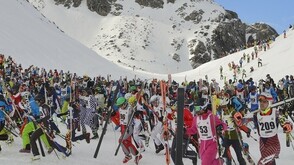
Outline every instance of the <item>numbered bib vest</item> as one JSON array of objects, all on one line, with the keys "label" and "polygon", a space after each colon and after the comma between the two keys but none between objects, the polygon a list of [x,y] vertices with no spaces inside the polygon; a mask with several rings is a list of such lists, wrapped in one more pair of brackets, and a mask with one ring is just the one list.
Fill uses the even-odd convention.
[{"label": "numbered bib vest", "polygon": [[[161,108],[158,106],[159,107],[154,107],[154,112],[158,114],[158,117],[162,117],[163,115],[163,108]],[[161,111],[161,109],[162,109],[162,110]]]},{"label": "numbered bib vest", "polygon": [[251,94],[251,92],[249,98],[250,96],[250,103],[253,104],[257,104],[257,91],[255,94]]},{"label": "numbered bib vest", "polygon": [[63,88],[61,88],[61,97],[65,97],[67,94],[67,87]]},{"label": "numbered bib vest", "polygon": [[207,118],[208,119],[203,120],[201,116],[198,116],[197,122],[198,132],[201,140],[209,140],[213,139],[213,137],[211,127],[210,117],[211,113]]},{"label": "numbered bib vest", "polygon": [[273,110],[271,115],[261,116],[259,112],[257,115],[257,117],[259,128],[259,132],[261,137],[266,138],[272,137],[276,135],[277,134],[277,130],[276,115],[275,111]]},{"label": "numbered bib vest", "polygon": [[271,94],[270,88],[267,89],[266,87],[264,90],[264,92]]},{"label": "numbered bib vest", "polygon": [[85,101],[86,108],[90,108],[90,97],[86,97],[85,95],[84,99],[84,103]]},{"label": "numbered bib vest", "polygon": [[122,108],[119,109],[120,119],[120,124],[123,125],[127,125],[129,118],[130,112],[130,108],[128,107],[125,109],[120,109]]},{"label": "numbered bib vest", "polygon": [[223,121],[227,124],[228,128],[228,129],[226,130],[231,131],[235,130],[234,123],[233,118],[232,120],[232,115],[231,114],[227,115],[223,114],[222,117],[223,115]]},{"label": "numbered bib vest", "polygon": [[47,97],[47,103],[49,106],[53,106],[53,96],[49,96],[51,97]]}]

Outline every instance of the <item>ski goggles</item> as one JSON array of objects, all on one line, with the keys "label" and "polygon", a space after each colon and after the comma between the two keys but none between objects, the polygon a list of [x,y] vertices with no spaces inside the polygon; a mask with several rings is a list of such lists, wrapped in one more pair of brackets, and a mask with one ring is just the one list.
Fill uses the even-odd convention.
[{"label": "ski goggles", "polygon": [[207,107],[208,103],[208,101],[205,105],[201,106],[194,106],[194,111],[197,112],[198,112],[205,109]]}]

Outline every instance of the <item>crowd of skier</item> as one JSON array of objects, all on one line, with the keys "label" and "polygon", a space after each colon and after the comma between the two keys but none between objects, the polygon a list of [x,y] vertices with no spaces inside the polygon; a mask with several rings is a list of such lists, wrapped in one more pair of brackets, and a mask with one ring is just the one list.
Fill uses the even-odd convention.
[{"label": "crowd of skier", "polygon": [[[122,162],[126,163],[133,158],[136,164],[143,158],[145,151],[151,149],[150,145],[154,145],[154,154],[165,153],[166,163],[175,162],[177,129],[177,125],[178,95],[178,89],[180,85],[185,89],[184,100],[184,129],[183,140],[183,158],[191,159],[193,165],[200,159],[202,165],[232,164],[237,162],[241,165],[251,164],[266,165],[274,165],[280,153],[280,142],[277,135],[277,131],[279,124],[287,137],[287,146],[292,145],[293,116],[292,112],[293,108],[294,82],[293,75],[287,75],[278,82],[274,82],[273,78],[268,73],[265,79],[258,80],[259,84],[254,83],[252,77],[247,80],[229,79],[224,87],[220,88],[215,78],[210,80],[207,76],[203,79],[196,81],[178,83],[169,76],[168,80],[158,80],[154,78],[150,81],[137,79],[132,81],[125,78],[110,81],[110,77],[99,77],[91,78],[86,75],[80,76],[72,73],[54,70],[46,70],[32,65],[28,68],[22,68],[21,64],[17,64],[12,58],[0,55],[0,141],[4,141],[8,144],[13,145],[14,138],[22,137],[22,145],[19,152],[24,153],[32,153],[32,160],[39,160],[41,154],[45,155],[45,150],[49,153],[56,150],[67,156],[71,156],[72,143],[79,140],[84,140],[88,143],[92,140],[102,138],[98,136],[99,126],[110,123],[115,125],[115,130],[119,129],[121,133],[119,141],[120,146],[125,156]],[[242,134],[259,142],[261,157],[255,161],[250,153],[249,146],[244,140]],[[56,122],[66,124],[67,132],[60,131]],[[56,135],[65,140],[64,146],[55,140]],[[259,136],[258,140],[251,135],[251,131],[257,131]],[[231,154],[230,146],[236,152],[237,161]],[[0,147],[1,153],[6,151]]]}]

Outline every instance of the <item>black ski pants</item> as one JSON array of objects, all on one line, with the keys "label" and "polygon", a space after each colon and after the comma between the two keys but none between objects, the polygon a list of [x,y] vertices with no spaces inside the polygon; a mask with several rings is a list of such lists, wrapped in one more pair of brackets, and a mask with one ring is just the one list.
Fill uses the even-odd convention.
[{"label": "black ski pants", "polygon": [[232,163],[232,157],[230,153],[231,153],[230,150],[230,146],[232,146],[236,154],[238,161],[240,165],[246,165],[246,163],[242,155],[242,147],[238,139],[234,140],[232,139],[224,138],[223,141],[223,146],[225,147],[225,151],[224,152],[223,157],[227,158],[228,161],[227,161],[226,165],[231,165]]}]

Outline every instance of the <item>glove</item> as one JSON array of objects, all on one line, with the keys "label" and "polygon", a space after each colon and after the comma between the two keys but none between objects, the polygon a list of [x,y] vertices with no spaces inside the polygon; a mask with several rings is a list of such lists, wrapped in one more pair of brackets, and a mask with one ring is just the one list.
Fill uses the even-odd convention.
[{"label": "glove", "polygon": [[236,112],[234,115],[234,119],[238,121],[242,119],[243,117],[241,113],[240,112]]},{"label": "glove", "polygon": [[238,126],[241,126],[242,124],[242,120],[243,116],[242,115],[240,112],[236,112],[233,117],[234,117],[235,121]]},{"label": "glove", "polygon": [[292,131],[293,130],[293,126],[292,123],[291,123],[288,121],[286,121],[282,127],[283,127],[283,129],[284,133],[288,133]]},{"label": "glove", "polygon": [[216,131],[217,135],[222,136],[223,132],[223,125],[219,125],[216,127]]}]

